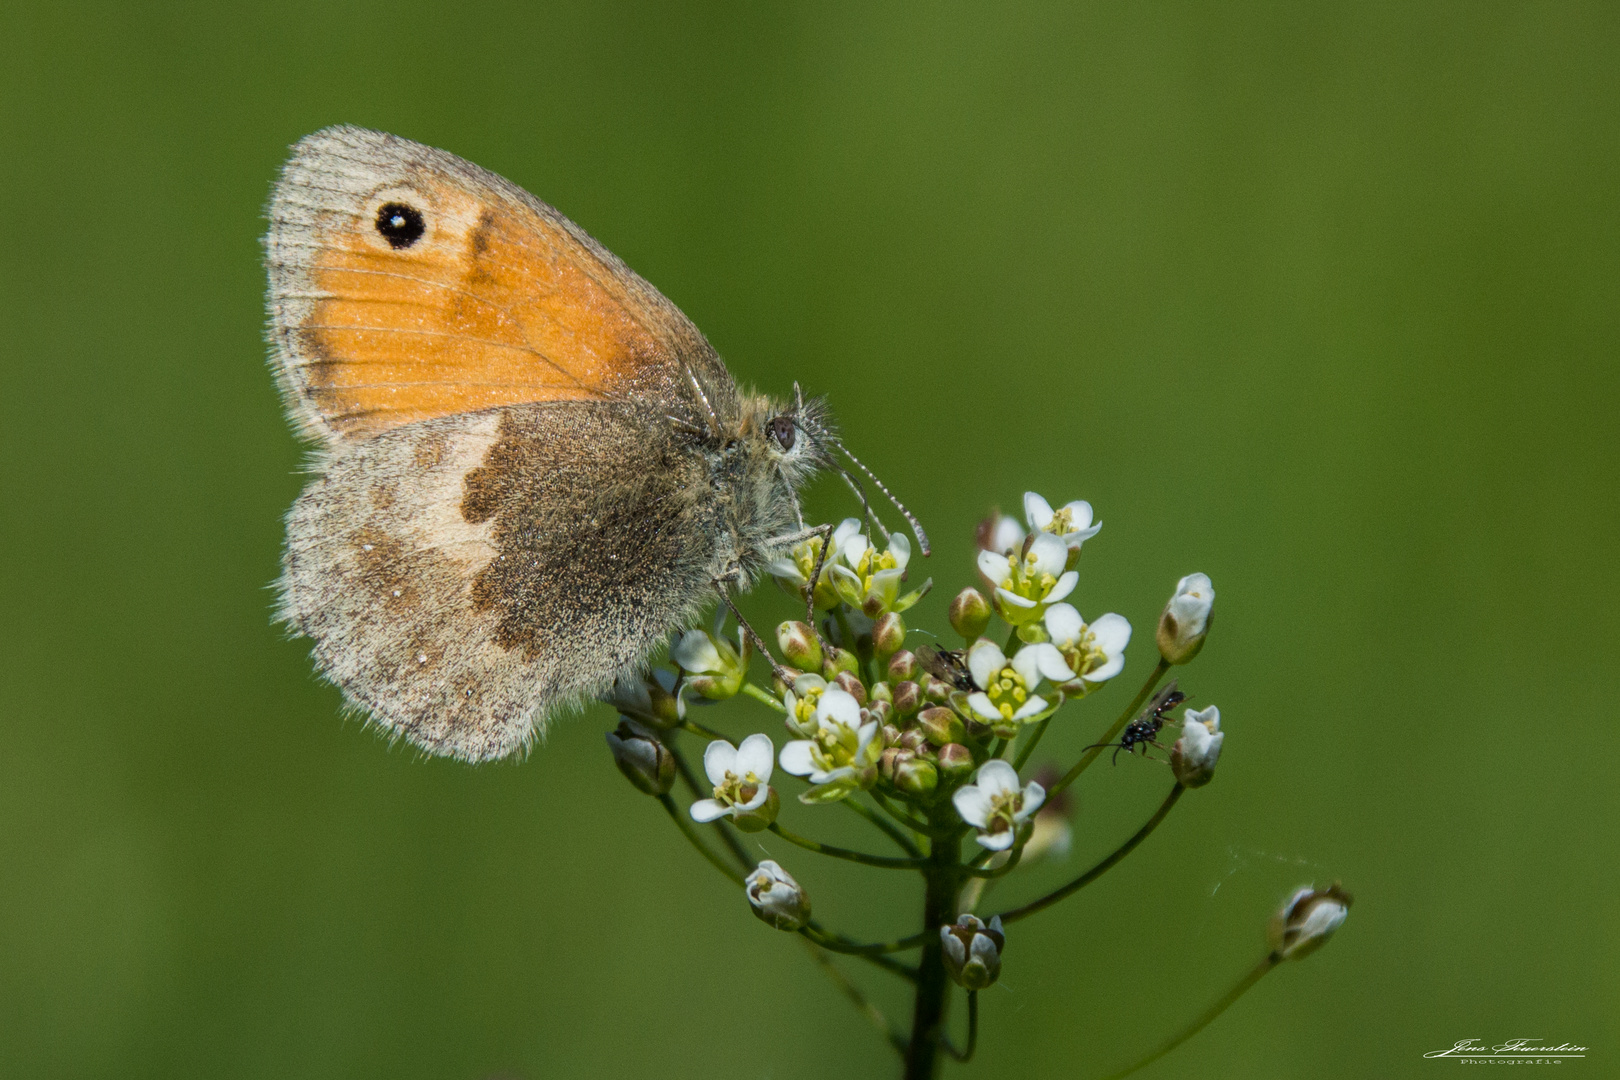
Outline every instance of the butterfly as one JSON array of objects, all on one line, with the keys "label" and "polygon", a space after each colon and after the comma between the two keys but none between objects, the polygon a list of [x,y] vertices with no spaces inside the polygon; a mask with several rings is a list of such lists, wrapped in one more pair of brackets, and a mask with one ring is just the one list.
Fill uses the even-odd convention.
[{"label": "butterfly", "polygon": [[860,487],[833,457],[844,450],[821,399],[778,401],[740,388],[703,335],[672,303],[557,211],[503,178],[446,152],[388,134],[339,125],[297,142],[274,187],[266,242],[271,360],[291,421],[314,445],[313,477],[289,512],[277,617],[311,641],[314,664],[371,723],[433,754],[480,762],[525,750],[557,713],[579,707],[643,667],[662,641],[730,587],[747,588],[774,556],[821,531],[805,528],[797,492],[818,471],[832,466]]}]

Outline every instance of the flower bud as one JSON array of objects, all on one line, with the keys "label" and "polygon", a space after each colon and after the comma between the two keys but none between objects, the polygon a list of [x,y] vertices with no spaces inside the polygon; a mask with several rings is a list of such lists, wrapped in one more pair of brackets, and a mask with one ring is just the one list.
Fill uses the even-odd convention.
[{"label": "flower bud", "polygon": [[894,772],[893,783],[900,790],[913,795],[924,796],[931,794],[938,785],[938,771],[933,763],[914,757],[897,763]]},{"label": "flower bud", "polygon": [[949,743],[939,748],[937,755],[937,767],[944,776],[953,780],[967,775],[973,771],[975,764],[971,750],[965,745],[958,743]]},{"label": "flower bud", "polygon": [[880,681],[873,684],[869,689],[869,696],[873,705],[879,702],[883,702],[892,705],[893,701],[893,690],[888,682]]},{"label": "flower bud", "polygon": [[884,750],[880,757],[878,766],[880,775],[886,780],[893,783],[901,765],[913,759],[915,755],[913,751],[891,745]]},{"label": "flower bud", "polygon": [[1161,616],[1157,630],[1157,643],[1162,657],[1171,664],[1184,664],[1192,660],[1201,649],[1212,621],[1212,607],[1215,595],[1210,578],[1202,573],[1196,573],[1182,578]]},{"label": "flower bud", "polygon": [[1201,787],[1211,780],[1220,754],[1225,733],[1220,731],[1220,710],[1213,705],[1201,711],[1188,711],[1183,718],[1182,734],[1171,750],[1171,765],[1177,781],[1187,788]]},{"label": "flower bud", "polygon": [[906,628],[903,620],[899,614],[891,611],[879,617],[873,624],[872,637],[874,653],[879,662],[883,662],[903,646],[906,634]]},{"label": "flower bud", "polygon": [[924,672],[920,680],[924,695],[929,700],[939,702],[948,702],[955,689],[950,683],[935,677],[931,673]]},{"label": "flower bud", "polygon": [[605,735],[616,765],[628,780],[639,790],[647,794],[657,796],[667,794],[672,785],[675,773],[675,763],[670,751],[658,740],[651,730],[623,716],[616,730]]},{"label": "flower bud", "polygon": [[791,932],[800,930],[810,919],[811,907],[809,899],[797,882],[773,860],[763,860],[745,880],[745,892],[752,911],[758,918],[777,929]]},{"label": "flower bud", "polygon": [[925,732],[917,728],[910,728],[901,734],[898,744],[902,749],[915,753],[919,752],[928,745],[928,738]]},{"label": "flower bud", "polygon": [[940,931],[944,964],[947,971],[958,984],[969,990],[980,990],[992,985],[999,976],[1005,938],[999,916],[993,918],[988,926],[975,916],[963,913],[954,925],[942,926]]},{"label": "flower bud", "polygon": [[833,685],[848,693],[855,699],[857,706],[863,707],[867,704],[868,696],[864,685],[856,675],[849,671],[841,671],[832,680]]},{"label": "flower bud", "polygon": [[752,810],[738,812],[732,817],[733,824],[741,831],[747,833],[759,832],[768,828],[777,818],[780,806],[778,791],[773,786],[768,788],[767,800],[760,806]]},{"label": "flower bud", "polygon": [[855,653],[843,648],[835,646],[825,651],[822,669],[823,676],[830,681],[835,679],[840,672],[853,672],[859,668],[859,660]]},{"label": "flower bud", "polygon": [[785,621],[777,627],[777,641],[781,651],[790,664],[802,670],[813,671],[821,667],[823,660],[821,644],[813,628],[802,621]]},{"label": "flower bud", "polygon": [[936,706],[923,710],[918,719],[918,728],[930,742],[937,746],[961,742],[966,736],[965,728],[959,716],[951,709]]},{"label": "flower bud", "polygon": [[621,678],[605,700],[620,712],[655,728],[666,729],[679,725],[685,714],[685,702],[676,691],[676,676],[670,670],[658,668],[641,675],[628,675]]},{"label": "flower bud", "polygon": [[881,732],[885,746],[892,746],[896,744],[900,737],[901,733],[900,729],[891,723],[886,723],[881,727]]},{"label": "flower bud", "polygon": [[920,666],[915,654],[908,650],[901,649],[890,658],[887,671],[888,679],[891,683],[915,680],[920,669]]},{"label": "flower bud", "polygon": [[988,627],[991,611],[989,601],[976,589],[969,587],[963,589],[951,602],[948,615],[951,626],[962,636],[970,642],[982,635]]},{"label": "flower bud", "polygon": [[921,703],[922,698],[919,685],[915,681],[907,680],[894,685],[891,691],[892,701],[895,713],[899,716],[906,717],[916,713]]},{"label": "flower bud", "polygon": [[1302,959],[1325,943],[1345,920],[1353,898],[1335,881],[1327,890],[1320,890],[1310,887],[1299,889],[1272,919],[1269,936],[1272,950],[1279,959],[1294,960]]},{"label": "flower bud", "polygon": [[[893,706],[889,701],[879,698],[872,701],[864,711],[865,716],[877,721],[886,727],[893,711]],[[881,687],[885,684],[877,684]]]},{"label": "flower bud", "polygon": [[736,648],[719,633],[693,629],[685,632],[671,645],[670,658],[689,674],[686,683],[694,692],[710,700],[725,700],[736,695],[746,677],[749,653],[746,636],[741,637],[741,648]]}]

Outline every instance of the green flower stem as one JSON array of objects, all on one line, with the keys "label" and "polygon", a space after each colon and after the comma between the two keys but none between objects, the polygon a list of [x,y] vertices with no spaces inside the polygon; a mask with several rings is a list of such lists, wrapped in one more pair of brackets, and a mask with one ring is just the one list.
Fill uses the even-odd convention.
[{"label": "green flower stem", "polygon": [[1135,698],[1093,748],[1084,752],[1079,760],[1052,788],[1048,794],[1055,795],[1071,783],[1106,749],[1106,745],[1115,741],[1128,723],[1134,718],[1153,692],[1158,683],[1171,666],[1169,662],[1161,658],[1154,670]]},{"label": "green flower stem", "polygon": [[1264,976],[1282,962],[1282,957],[1274,951],[1265,957],[1221,998],[1183,1030],[1173,1036],[1152,1053],[1121,1071],[1111,1075],[1107,1080],[1121,1080],[1163,1057],[1191,1038],[1216,1019]]},{"label": "green flower stem", "polygon": [[946,1041],[945,1048],[948,1054],[956,1061],[964,1064],[970,1062],[975,1053],[978,1034],[978,991],[969,991],[967,996],[968,1004],[968,1037],[966,1047],[958,1051]]},{"label": "green flower stem", "polygon": [[[713,822],[714,827],[740,866],[747,872],[751,872],[758,863],[749,855],[740,838],[726,819],[722,818]],[[705,791],[684,756],[672,739],[664,743],[674,759],[678,772],[694,798],[707,798],[713,791]]]},{"label": "green flower stem", "polygon": [[[996,879],[1004,876],[1016,868],[1021,860],[1025,844],[1020,842],[1012,851],[1011,857],[1006,863],[999,867],[991,869],[984,869],[977,866],[970,866],[963,869],[963,876],[990,879]],[[992,853],[987,850],[984,855],[985,862]]]},{"label": "green flower stem", "polygon": [[780,713],[786,713],[786,708],[782,701],[763,689],[750,682],[743,682],[741,691]]},{"label": "green flower stem", "polygon": [[860,673],[864,682],[869,686],[877,681],[874,674],[871,657],[863,654],[857,647],[855,635],[847,614],[847,604],[841,603],[831,611],[839,628],[844,648],[857,657],[860,667]]},{"label": "green flower stem", "polygon": [[712,741],[717,740],[730,742],[729,737],[724,734],[690,719],[684,719],[679,723],[678,728],[700,737],[708,739]]},{"label": "green flower stem", "polygon": [[1022,641],[1019,635],[1017,626],[1012,626],[1007,641],[1003,650],[1004,655],[1010,658],[1022,647]]},{"label": "green flower stem", "polygon": [[[937,841],[933,846],[925,879],[926,883],[921,937],[922,949],[914,1003],[911,1036],[905,1057],[904,1080],[933,1080],[939,1055],[944,1020],[951,984],[943,964],[940,928],[955,921],[960,890],[960,832],[953,839]],[[950,827],[948,805],[933,808],[929,820],[939,828]]]},{"label": "green flower stem", "polygon": [[875,788],[870,792],[878,805],[893,818],[918,835],[931,839],[936,837],[937,831],[930,826],[912,817],[903,810],[896,808],[885,794]]},{"label": "green flower stem", "polygon": [[890,869],[922,869],[928,865],[927,860],[916,858],[897,858],[871,855],[866,853],[825,844],[803,837],[782,828],[779,822],[769,825],[770,831],[792,843],[818,853],[876,867]]},{"label": "green flower stem", "polygon": [[887,835],[911,857],[920,858],[922,854],[920,850],[899,828],[857,800],[852,794],[839,802],[864,818]]},{"label": "green flower stem", "polygon": [[815,920],[811,920],[803,932],[820,946],[831,950],[849,955],[868,956],[907,951],[925,943],[929,936],[925,933],[893,941],[863,944],[828,930]]},{"label": "green flower stem", "polygon": [[904,1037],[892,1027],[886,1017],[842,971],[838,969],[826,952],[810,941],[805,940],[806,949],[821,969],[852,1002],[859,1011],[870,1020],[873,1025],[897,1053],[904,1054],[906,1045]]},{"label": "green flower stem", "polygon": [[1005,738],[998,737],[993,745],[990,754],[991,759],[998,759],[1003,757],[1010,741]]},{"label": "green flower stem", "polygon": [[1072,881],[1049,894],[1022,906],[999,914],[1003,923],[1009,923],[1036,913],[1063,899],[1094,881],[1126,856],[1148,836],[1160,824],[1187,789],[1178,782],[1149,821],[1110,855]]},{"label": "green flower stem", "polygon": [[690,843],[719,871],[735,884],[739,886],[744,885],[744,876],[728,865],[724,860],[701,841],[688,817],[670,796],[666,794],[658,797],[665,810]]},{"label": "green flower stem", "polygon": [[1014,763],[1015,770],[1021,773],[1035,749],[1045,734],[1052,717],[1049,716],[1037,723],[1024,745],[1019,751]]}]

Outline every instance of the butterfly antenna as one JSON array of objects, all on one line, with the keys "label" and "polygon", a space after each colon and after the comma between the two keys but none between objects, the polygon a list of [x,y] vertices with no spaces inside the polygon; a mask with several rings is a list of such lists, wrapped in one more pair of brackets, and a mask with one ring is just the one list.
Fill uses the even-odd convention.
[{"label": "butterfly antenna", "polygon": [[919,543],[921,552],[926,558],[930,553],[930,546],[927,536],[916,517],[904,506],[872,471],[840,442],[836,445],[877,487],[890,501],[910,525]]},{"label": "butterfly antenna", "polygon": [[882,536],[886,537],[890,534],[872,508],[863,487],[857,478],[853,476],[845,469],[835,463],[833,467],[855,494],[859,501],[870,525]]}]

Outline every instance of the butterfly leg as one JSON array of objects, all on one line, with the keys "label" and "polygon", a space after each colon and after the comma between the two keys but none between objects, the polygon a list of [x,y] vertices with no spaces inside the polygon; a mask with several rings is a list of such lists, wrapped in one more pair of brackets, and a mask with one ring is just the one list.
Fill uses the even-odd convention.
[{"label": "butterfly leg", "polygon": [[779,663],[762,637],[752,626],[734,603],[729,593],[729,583],[742,575],[740,569],[735,568],[715,579],[714,584],[721,598],[745,632],[754,642],[755,646],[770,663],[774,677],[791,686],[798,673]]},{"label": "butterfly leg", "polygon": [[830,539],[834,531],[834,526],[829,523],[805,529],[780,537],[774,538],[768,543],[771,548],[790,547],[798,543],[818,537],[822,540],[806,590],[807,613],[805,621],[815,630],[816,624],[814,591],[825,565]]}]

